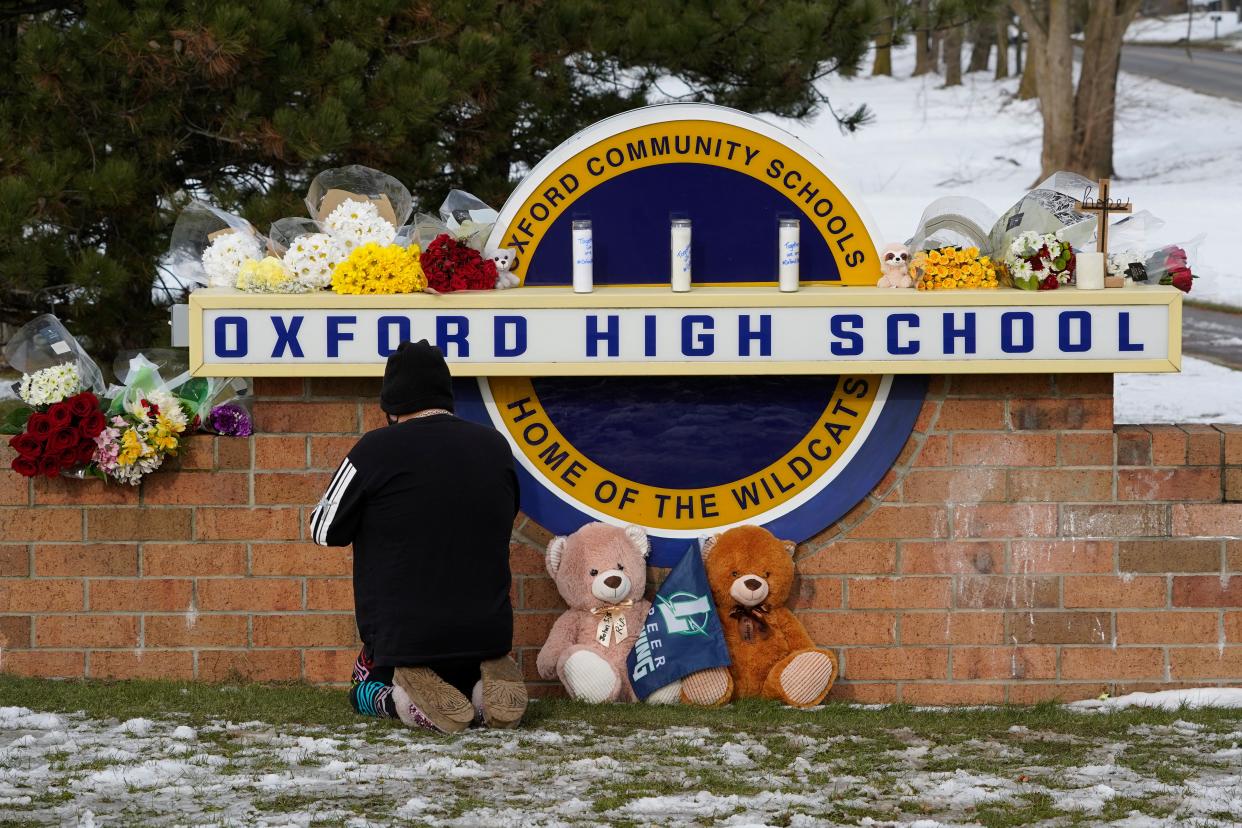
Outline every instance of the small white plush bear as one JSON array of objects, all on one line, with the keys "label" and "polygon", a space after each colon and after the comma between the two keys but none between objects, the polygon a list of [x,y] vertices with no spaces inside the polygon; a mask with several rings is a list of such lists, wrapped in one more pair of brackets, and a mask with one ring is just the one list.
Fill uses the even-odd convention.
[{"label": "small white plush bear", "polygon": [[886,246],[882,252],[881,265],[883,274],[877,283],[877,287],[900,288],[910,288],[914,286],[914,281],[909,272],[910,256],[909,251],[905,245],[894,243]]},{"label": "small white plush bear", "polygon": [[497,273],[496,290],[505,289],[518,286],[519,278],[510,271],[516,262],[516,252],[509,248],[493,248],[485,253],[486,257],[491,259],[496,265]]}]

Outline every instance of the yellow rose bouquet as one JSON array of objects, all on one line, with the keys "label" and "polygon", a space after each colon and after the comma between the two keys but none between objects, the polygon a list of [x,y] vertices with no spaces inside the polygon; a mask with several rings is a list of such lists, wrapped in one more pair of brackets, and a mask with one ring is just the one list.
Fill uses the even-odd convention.
[{"label": "yellow rose bouquet", "polygon": [[915,279],[915,287],[920,290],[969,289],[991,289],[999,286],[997,265],[987,256],[981,256],[978,247],[957,248],[953,246],[917,252],[911,262],[911,272]]}]

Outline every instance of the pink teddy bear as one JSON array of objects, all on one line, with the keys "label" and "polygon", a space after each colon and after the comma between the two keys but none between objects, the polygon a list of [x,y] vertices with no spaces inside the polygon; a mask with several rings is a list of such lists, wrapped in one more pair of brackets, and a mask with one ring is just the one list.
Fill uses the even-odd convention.
[{"label": "pink teddy bear", "polygon": [[[645,531],[638,526],[617,527],[598,522],[585,525],[568,537],[555,537],[547,547],[546,566],[568,608],[557,620],[537,658],[537,673],[546,680],[558,678],[572,698],[593,703],[636,700],[627,675],[627,658],[641,632],[651,604],[643,598],[646,584],[646,557],[650,548]],[[650,695],[648,702],[673,703],[681,697],[679,681]]]}]

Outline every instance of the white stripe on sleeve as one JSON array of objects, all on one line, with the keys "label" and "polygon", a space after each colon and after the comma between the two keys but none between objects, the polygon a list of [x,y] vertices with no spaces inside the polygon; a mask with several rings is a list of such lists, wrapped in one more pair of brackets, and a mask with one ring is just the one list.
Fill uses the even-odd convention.
[{"label": "white stripe on sleeve", "polygon": [[311,517],[312,539],[316,538],[327,505],[333,496],[346,470],[347,465],[351,464],[346,457],[339,466],[326,491],[313,512]]},{"label": "white stripe on sleeve", "polygon": [[317,523],[313,520],[314,541],[320,545],[327,545],[327,536],[344,494],[356,473],[356,469],[347,458],[343,462],[328,492],[316,508]]}]

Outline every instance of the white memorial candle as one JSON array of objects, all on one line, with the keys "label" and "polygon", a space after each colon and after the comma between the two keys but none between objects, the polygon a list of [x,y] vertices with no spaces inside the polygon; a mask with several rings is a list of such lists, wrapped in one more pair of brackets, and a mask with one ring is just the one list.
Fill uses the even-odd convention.
[{"label": "white memorial candle", "polygon": [[691,221],[687,219],[673,219],[671,223],[671,287],[674,292],[688,292],[691,288],[692,275],[691,270]]},{"label": "white memorial candle", "polygon": [[1080,289],[1088,290],[1105,289],[1105,265],[1104,254],[1099,252],[1078,252],[1076,256],[1076,267],[1075,276],[1076,286]]},{"label": "white memorial candle", "polygon": [[779,287],[781,292],[794,292],[799,289],[800,273],[800,221],[796,219],[780,219],[778,237],[778,267]]},{"label": "white memorial candle", "polygon": [[590,220],[573,220],[572,225],[572,257],[573,261],[572,276],[573,289],[575,293],[588,293],[593,291],[593,246],[592,225]]}]

